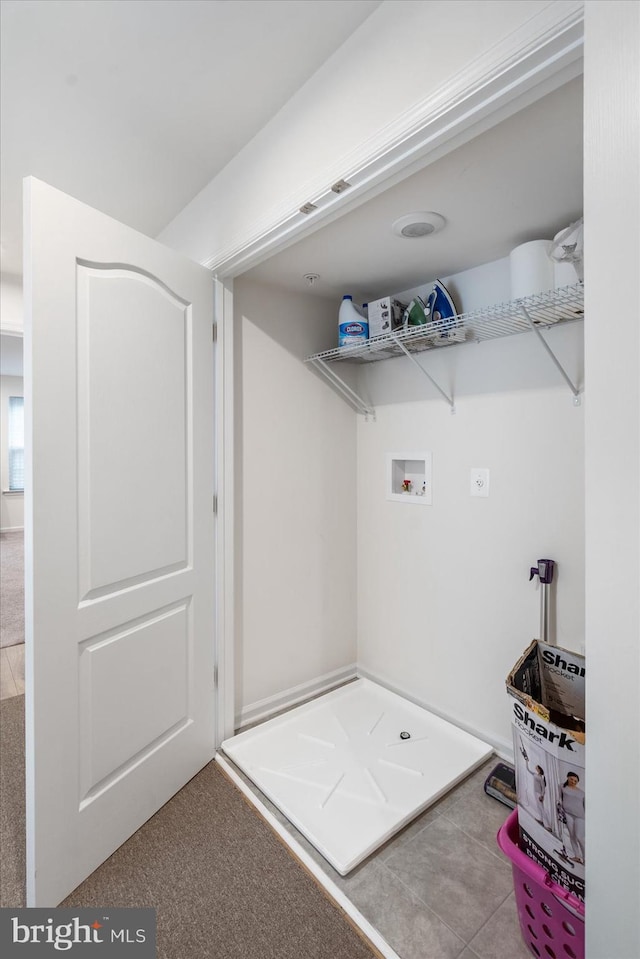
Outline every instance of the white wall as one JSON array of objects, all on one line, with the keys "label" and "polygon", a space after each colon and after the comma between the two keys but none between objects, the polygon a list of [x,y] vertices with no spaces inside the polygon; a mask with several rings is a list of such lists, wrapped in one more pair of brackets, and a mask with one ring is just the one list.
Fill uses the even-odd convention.
[{"label": "white wall", "polygon": [[[7,331],[9,335],[2,335],[0,347],[1,352],[0,363],[3,375],[0,376],[0,488],[5,491],[9,486],[8,474],[7,430],[8,408],[8,397],[14,395],[23,395],[23,378],[21,374],[23,367],[23,346],[21,333],[24,327],[24,314],[22,288],[22,277],[5,273],[0,275],[0,330]],[[20,493],[5,494],[0,492],[0,529],[9,529],[24,528],[24,495]]]},{"label": "white wall", "polygon": [[[539,636],[539,586],[529,582],[529,569],[544,557],[558,562],[552,623],[558,644],[581,652],[584,640],[584,490],[583,409],[574,407],[569,389],[553,388],[457,397],[455,416],[441,399],[376,407],[376,421],[358,423],[358,664],[371,675],[478,733],[503,751],[511,752],[511,727],[505,687],[506,675],[532,639]],[[386,501],[385,460],[386,452],[427,450],[433,453],[433,506]],[[489,498],[470,497],[470,467],[487,467],[490,471]],[[520,343],[521,353],[532,344]]]},{"label": "white wall", "polygon": [[[8,420],[8,401],[10,396],[24,396],[23,378],[14,376],[0,376],[0,487],[2,491],[7,490],[9,485],[8,468],[7,430]],[[16,529],[22,529],[24,525],[24,493],[14,493],[8,494],[0,492],[0,526],[1,530]]]},{"label": "white wall", "polygon": [[22,332],[24,327],[24,315],[22,289],[22,277],[6,273],[0,275],[0,329],[12,332]]},{"label": "white wall", "polygon": [[[572,392],[532,332],[497,340],[423,352],[418,361],[456,402],[455,416],[433,386],[405,357],[364,366],[358,386],[376,406],[376,422],[358,422],[358,663],[367,673],[475,731],[506,753],[512,752],[510,718],[504,683],[508,672],[531,640],[539,635],[539,592],[528,573],[541,557],[558,562],[553,594],[552,640],[581,653],[584,647],[584,407],[574,405]],[[385,464],[387,452],[429,450],[433,455],[433,506],[424,506],[386,501]],[[510,274],[508,257],[443,279],[460,313],[510,300]],[[575,385],[584,385],[582,321],[544,331],[544,336]],[[490,497],[470,497],[470,468],[490,468]],[[431,284],[400,296],[406,302],[414,292],[428,293]]]},{"label": "white wall", "polygon": [[[586,4],[585,113],[585,153],[586,371],[589,395],[586,419],[586,494],[587,700],[587,868],[587,959],[636,959],[640,954],[640,726],[638,703],[640,683],[640,331],[638,326],[640,238],[640,4],[624,2],[590,2]],[[614,309],[606,308],[611,289],[615,290]]]},{"label": "white wall", "polygon": [[[510,717],[504,683],[508,672],[532,638],[539,635],[539,593],[536,583],[529,583],[529,569],[542,557],[558,561],[552,618],[553,638],[562,647],[584,650],[584,413],[533,334],[431,352],[421,357],[456,396],[456,415],[405,358],[367,365],[360,384],[376,405],[376,421],[359,418],[300,360],[336,340],[336,305],[239,279],[235,285],[236,330],[238,335],[237,403],[242,429],[237,475],[242,477],[239,576],[243,591],[237,618],[241,636],[236,667],[238,711],[355,660],[356,578],[357,569],[357,662],[366,672],[478,732],[507,753],[511,748]],[[386,452],[430,449],[434,455],[433,507],[412,506],[386,501]],[[464,297],[464,308],[508,297],[508,271],[502,260],[454,277],[449,285]],[[583,384],[583,324],[577,323],[545,333],[576,383]],[[473,465],[491,468],[490,498],[469,497],[469,470]]]},{"label": "white wall", "polygon": [[334,305],[303,296],[284,295],[261,285],[238,279],[234,286],[235,337],[237,356],[235,376],[237,436],[236,491],[238,506],[237,524],[238,602],[236,608],[236,713],[240,721],[261,702],[356,663],[356,416],[332,390],[300,361],[303,357],[320,349],[327,337],[327,325],[337,332],[337,315]]},{"label": "white wall", "polygon": [[0,333],[0,375],[9,376],[22,376],[24,371],[24,358],[23,335],[15,333],[3,333]]}]

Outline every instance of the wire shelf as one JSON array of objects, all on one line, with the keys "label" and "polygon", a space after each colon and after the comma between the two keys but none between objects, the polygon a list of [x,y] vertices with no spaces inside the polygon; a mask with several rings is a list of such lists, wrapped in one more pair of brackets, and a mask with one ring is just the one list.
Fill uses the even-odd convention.
[{"label": "wire shelf", "polygon": [[367,363],[424,351],[457,345],[461,343],[482,341],[530,331],[533,325],[540,330],[584,318],[584,288],[581,282],[573,285],[457,315],[448,319],[377,336],[356,344],[325,351],[308,357],[306,362],[334,363],[340,361]]}]

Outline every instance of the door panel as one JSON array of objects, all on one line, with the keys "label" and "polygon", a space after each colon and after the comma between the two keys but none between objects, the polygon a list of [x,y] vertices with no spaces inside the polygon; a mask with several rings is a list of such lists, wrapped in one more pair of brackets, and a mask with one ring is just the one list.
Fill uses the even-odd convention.
[{"label": "door panel", "polygon": [[56,905],[213,757],[215,741],[213,443],[213,284],[209,271],[35,179],[26,180],[25,333],[25,385],[28,445],[25,530],[26,582],[27,864],[29,905]]},{"label": "door panel", "polygon": [[80,804],[85,804],[121,772],[133,758],[141,759],[165,737],[188,722],[190,711],[189,692],[191,684],[189,674],[190,633],[189,608],[185,602],[145,620],[123,626],[112,635],[98,637],[79,647],[79,682]]},{"label": "door panel", "polygon": [[78,371],[78,449],[81,497],[79,531],[81,546],[81,600],[132,581],[140,581],[187,565],[189,540],[188,489],[194,479],[190,474],[192,459],[187,421],[191,380],[187,359],[191,338],[191,309],[152,279],[134,271],[78,267],[78,350],[84,361]]}]

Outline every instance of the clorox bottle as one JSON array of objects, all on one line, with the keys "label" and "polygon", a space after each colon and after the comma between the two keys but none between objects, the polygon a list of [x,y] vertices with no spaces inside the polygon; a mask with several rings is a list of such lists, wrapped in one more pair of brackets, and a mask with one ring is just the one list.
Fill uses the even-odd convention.
[{"label": "clorox bottle", "polygon": [[354,304],[351,295],[344,295],[339,310],[339,347],[354,345],[367,340],[369,336],[369,329],[367,320],[362,315]]}]

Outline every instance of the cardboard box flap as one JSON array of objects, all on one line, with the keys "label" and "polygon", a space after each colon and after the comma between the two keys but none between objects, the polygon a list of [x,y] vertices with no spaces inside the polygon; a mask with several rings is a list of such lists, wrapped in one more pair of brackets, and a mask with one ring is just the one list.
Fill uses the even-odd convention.
[{"label": "cardboard box flap", "polygon": [[542,716],[545,720],[549,720],[549,712],[543,703],[542,682],[537,647],[537,641],[534,640],[519,659],[508,676],[506,682],[509,691],[519,699],[531,710]]},{"label": "cardboard box flap", "polygon": [[585,713],[585,658],[579,654],[534,640],[527,648],[507,677],[507,686],[510,692],[522,701],[528,708],[544,718],[568,729],[583,730]]},{"label": "cardboard box flap", "polygon": [[550,709],[555,710],[566,716],[571,716],[581,720],[585,719],[585,660],[582,655],[538,641],[538,648],[541,672],[543,703]]}]

